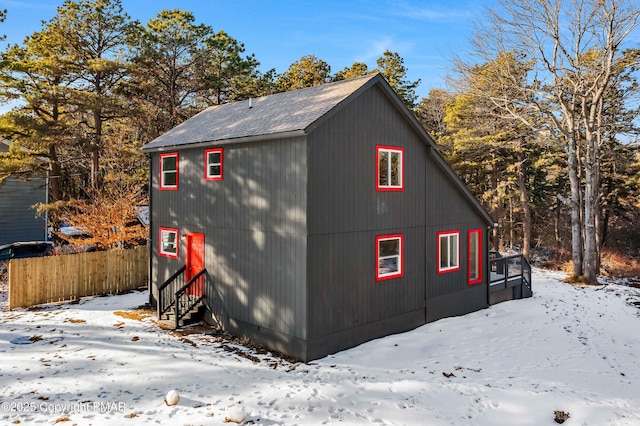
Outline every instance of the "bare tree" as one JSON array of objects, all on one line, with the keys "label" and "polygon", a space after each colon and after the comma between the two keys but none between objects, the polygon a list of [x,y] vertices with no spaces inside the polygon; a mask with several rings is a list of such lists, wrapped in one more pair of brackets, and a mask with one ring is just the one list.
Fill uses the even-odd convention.
[{"label": "bare tree", "polygon": [[452,96],[443,89],[433,89],[429,92],[428,97],[422,99],[418,105],[416,116],[427,132],[437,140],[446,133],[446,124],[445,122],[446,108],[447,103],[451,101]]},{"label": "bare tree", "polygon": [[[446,119],[449,131],[458,152],[464,152],[464,146],[472,143],[475,154],[470,156],[471,161],[490,170],[491,185],[487,186],[481,198],[485,200],[491,200],[489,210],[500,224],[504,219],[503,215],[507,213],[502,206],[508,202],[508,245],[514,245],[516,236],[515,232],[514,211],[518,210],[521,215],[522,232],[521,249],[524,256],[529,260],[532,234],[532,217],[528,175],[533,168],[533,162],[528,157],[538,146],[537,132],[531,130],[536,119],[525,98],[527,86],[526,78],[530,70],[531,65],[512,53],[503,53],[493,60],[483,64],[467,67],[461,66],[462,74],[458,80],[451,79],[450,84],[456,88],[457,94],[454,101],[447,110]],[[513,116],[527,117],[527,126],[520,120],[515,120]],[[518,201],[514,204],[513,188],[516,188]],[[494,235],[499,238],[500,232]]]},{"label": "bare tree", "polygon": [[[554,139],[565,152],[571,191],[570,203],[571,215],[573,273],[577,277],[583,276],[589,283],[596,280],[599,266],[596,225],[599,212],[599,171],[604,129],[608,126],[603,120],[614,77],[637,64],[624,59],[624,42],[639,23],[640,12],[635,1],[622,0],[499,0],[499,8],[489,10],[489,21],[478,29],[478,35],[474,42],[474,50],[484,61],[489,61],[506,52],[516,52],[532,65],[527,84],[514,81],[520,91],[519,101],[526,101],[528,108],[523,109],[521,104],[513,99],[513,86],[503,91],[506,96],[501,96],[495,90],[490,97],[491,101],[503,111],[504,115],[520,121]],[[507,77],[501,83],[511,85]],[[544,118],[542,126],[538,117]],[[504,77],[510,74],[505,70]]]}]

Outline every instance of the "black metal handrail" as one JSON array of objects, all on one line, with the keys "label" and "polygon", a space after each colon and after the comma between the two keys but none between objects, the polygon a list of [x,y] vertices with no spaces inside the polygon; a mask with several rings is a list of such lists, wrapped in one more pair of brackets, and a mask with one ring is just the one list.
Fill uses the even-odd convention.
[{"label": "black metal handrail", "polygon": [[186,265],[184,265],[168,278],[163,284],[158,287],[158,319],[162,319],[162,316],[169,311],[175,302],[174,296],[176,287],[182,287],[185,279],[184,274],[186,270]]},{"label": "black metal handrail", "polygon": [[[221,329],[223,328],[229,315],[223,299],[214,285],[211,279],[202,276],[208,271],[204,269],[199,272],[186,283],[186,265],[183,266],[164,282],[158,289],[158,313],[160,319],[173,308],[175,319],[175,328],[179,328],[179,322],[197,305],[202,302],[211,313],[213,318]],[[196,297],[187,294],[187,289],[199,279],[204,279],[202,290],[202,295]]]},{"label": "black metal handrail", "polygon": [[[515,255],[495,258],[489,260],[490,272],[495,272],[498,277],[494,279],[490,277],[489,284],[492,285],[503,283],[504,288],[507,288],[509,281],[518,279],[522,292],[525,285],[529,291],[532,292],[531,273],[531,267],[524,256],[520,254]],[[513,260],[515,260],[514,265],[511,264]]]},{"label": "black metal handrail", "polygon": [[206,272],[206,268],[203,268],[186,283],[175,292],[174,306],[175,320],[175,328],[179,328],[179,321],[183,318],[196,306],[204,299],[204,282],[203,284],[201,294],[195,297],[191,297],[191,295],[187,295],[187,289],[203,277]]}]

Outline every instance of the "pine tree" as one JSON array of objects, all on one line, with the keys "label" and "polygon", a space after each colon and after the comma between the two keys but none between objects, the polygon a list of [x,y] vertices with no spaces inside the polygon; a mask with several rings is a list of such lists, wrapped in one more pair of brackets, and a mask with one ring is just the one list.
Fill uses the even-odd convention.
[{"label": "pine tree", "polygon": [[287,70],[276,78],[276,91],[281,92],[322,85],[330,81],[330,75],[331,69],[329,64],[313,55],[304,56],[299,60],[291,64]]},{"label": "pine tree", "polygon": [[409,109],[413,111],[416,106],[417,96],[414,91],[420,83],[420,79],[412,82],[408,80],[406,76],[407,70],[404,64],[404,59],[396,52],[392,52],[387,49],[377,61],[377,71],[379,71],[404,102]]}]

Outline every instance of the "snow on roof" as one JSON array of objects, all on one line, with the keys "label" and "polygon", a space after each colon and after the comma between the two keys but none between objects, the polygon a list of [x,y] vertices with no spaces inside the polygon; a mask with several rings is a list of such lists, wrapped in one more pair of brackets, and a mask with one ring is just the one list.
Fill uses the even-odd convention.
[{"label": "snow on roof", "polygon": [[138,219],[140,222],[144,227],[148,227],[150,223],[149,214],[149,206],[136,206],[135,209]]}]

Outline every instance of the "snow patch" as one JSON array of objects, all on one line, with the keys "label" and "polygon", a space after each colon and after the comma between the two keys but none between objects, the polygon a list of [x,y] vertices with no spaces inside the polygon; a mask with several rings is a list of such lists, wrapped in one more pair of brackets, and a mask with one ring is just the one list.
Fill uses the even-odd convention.
[{"label": "snow patch", "polygon": [[[532,298],[502,303],[468,315],[436,321],[409,332],[378,339],[310,363],[299,363],[196,329],[188,337],[160,328],[152,312],[145,314],[139,308],[149,298],[146,292],[84,299],[76,304],[63,304],[35,310],[0,311],[0,424],[50,424],[67,417],[70,423],[100,425],[192,424],[223,425],[230,421],[246,424],[281,425],[357,424],[502,425],[551,425],[566,417],[565,424],[586,425],[640,425],[640,343],[636,330],[640,329],[640,289],[615,283],[579,287],[560,282],[566,275],[534,268]],[[169,388],[180,397],[176,405],[165,405]]]}]

